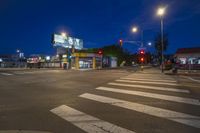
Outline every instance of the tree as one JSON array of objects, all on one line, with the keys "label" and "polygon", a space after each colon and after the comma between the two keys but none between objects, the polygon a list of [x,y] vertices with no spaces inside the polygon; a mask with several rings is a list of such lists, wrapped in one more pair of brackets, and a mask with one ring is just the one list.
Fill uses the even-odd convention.
[{"label": "tree", "polygon": [[[162,46],[161,35],[159,32],[155,37],[155,41],[154,39],[155,43],[155,45],[154,45],[156,50],[157,56],[158,54],[160,65],[161,63],[162,50]],[[168,44],[168,36],[169,35],[165,34],[163,36],[163,52],[167,50]]]},{"label": "tree", "polygon": [[132,60],[131,54],[128,52],[129,51],[124,49],[118,44],[111,44],[113,45],[108,45],[101,48],[92,48],[85,50],[81,50],[78,52],[87,53],[98,53],[98,50],[101,49],[102,51],[103,56],[110,56],[117,57],[117,62],[119,66],[123,61],[126,61],[126,64],[129,65],[131,64]]},{"label": "tree", "polygon": [[105,46],[101,49],[103,49],[104,56],[113,56],[117,57],[118,61],[118,65],[119,65],[124,61],[126,61],[127,64],[129,61],[128,56],[129,58],[130,53],[126,50],[124,50],[121,46],[117,44],[114,44],[112,45]]}]

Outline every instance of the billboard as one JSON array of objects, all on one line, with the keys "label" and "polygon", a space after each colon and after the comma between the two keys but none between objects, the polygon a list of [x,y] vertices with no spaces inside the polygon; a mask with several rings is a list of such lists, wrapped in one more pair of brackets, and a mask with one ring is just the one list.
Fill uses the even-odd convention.
[{"label": "billboard", "polygon": [[83,40],[76,38],[75,38],[68,36],[64,36],[56,34],[54,34],[53,37],[53,45],[57,47],[72,48],[74,46],[75,49],[82,49],[83,47]]}]

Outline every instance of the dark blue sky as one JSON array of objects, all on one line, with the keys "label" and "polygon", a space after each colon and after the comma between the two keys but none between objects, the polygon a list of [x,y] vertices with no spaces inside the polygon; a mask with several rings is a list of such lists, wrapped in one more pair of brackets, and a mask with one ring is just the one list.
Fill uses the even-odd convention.
[{"label": "dark blue sky", "polygon": [[[164,30],[169,34],[169,42],[168,53],[174,53],[177,48],[186,47],[195,47],[200,46],[200,0],[122,0],[0,0],[0,54],[10,54],[15,53],[16,49],[21,49],[26,55],[38,53],[45,54],[53,54],[54,50],[50,42],[52,33],[57,32],[57,33],[65,31],[74,37],[80,38],[84,40],[84,47],[88,48],[95,47],[99,47],[115,43],[119,40],[120,37],[127,41],[139,40],[140,38],[139,34],[135,34],[131,33],[131,28],[133,25],[137,25],[144,30],[144,42],[153,41],[155,36],[160,30],[160,20],[156,15],[156,10],[159,5],[163,5],[167,6],[167,12],[164,23]],[[137,46],[133,44],[124,44],[124,47],[133,52],[137,49]]]}]

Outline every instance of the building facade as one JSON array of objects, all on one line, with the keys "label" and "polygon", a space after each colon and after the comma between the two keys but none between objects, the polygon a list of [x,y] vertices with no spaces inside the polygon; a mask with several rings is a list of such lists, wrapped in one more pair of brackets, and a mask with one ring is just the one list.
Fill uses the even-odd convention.
[{"label": "building facade", "polygon": [[181,48],[177,50],[175,55],[176,61],[179,65],[179,68],[182,69],[198,69],[199,71],[200,67],[200,47],[195,47],[197,48]]}]

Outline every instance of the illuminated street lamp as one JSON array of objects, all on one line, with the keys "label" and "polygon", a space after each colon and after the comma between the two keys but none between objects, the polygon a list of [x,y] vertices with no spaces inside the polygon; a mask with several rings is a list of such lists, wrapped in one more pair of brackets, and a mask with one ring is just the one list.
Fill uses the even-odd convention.
[{"label": "illuminated street lamp", "polygon": [[164,7],[160,7],[159,9],[158,7],[157,14],[159,16],[163,16],[165,13],[165,8]]},{"label": "illuminated street lamp", "polygon": [[[143,30],[141,30],[141,47],[143,47]],[[137,27],[133,27],[132,30],[133,34],[134,33],[138,32],[138,28]]]},{"label": "illuminated street lamp", "polygon": [[138,31],[137,27],[133,27],[132,29],[132,33],[133,31],[134,33]]},{"label": "illuminated street lamp", "polygon": [[151,46],[153,44],[150,42],[148,42],[148,46]]},{"label": "illuminated street lamp", "polygon": [[163,18],[166,11],[165,12],[166,8],[162,7],[160,7],[159,9],[158,7],[157,14],[160,18],[161,32],[161,65],[162,69],[161,67],[162,71],[163,74],[164,71],[163,66],[164,64],[163,65],[164,61],[163,63],[164,59],[163,49],[164,45],[163,42],[164,44],[163,37]]},{"label": "illuminated street lamp", "polygon": [[15,51],[18,53],[21,51],[18,49]]},{"label": "illuminated street lamp", "polygon": [[62,32],[61,35],[64,37],[66,37],[66,32]]}]

